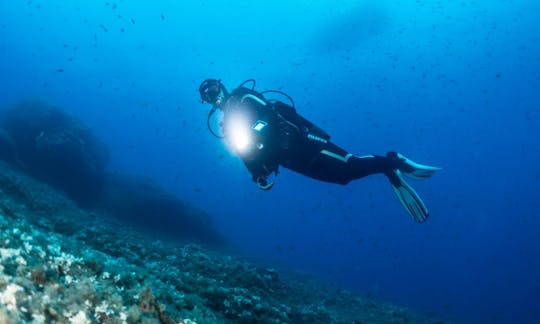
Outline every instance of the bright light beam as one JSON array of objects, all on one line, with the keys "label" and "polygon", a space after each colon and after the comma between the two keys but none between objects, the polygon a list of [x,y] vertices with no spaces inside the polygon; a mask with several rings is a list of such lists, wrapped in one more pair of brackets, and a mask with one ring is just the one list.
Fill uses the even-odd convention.
[{"label": "bright light beam", "polygon": [[249,149],[252,143],[251,132],[251,128],[245,118],[239,114],[235,114],[237,115],[232,116],[227,125],[228,135],[229,140],[235,149],[239,154],[244,153]]}]

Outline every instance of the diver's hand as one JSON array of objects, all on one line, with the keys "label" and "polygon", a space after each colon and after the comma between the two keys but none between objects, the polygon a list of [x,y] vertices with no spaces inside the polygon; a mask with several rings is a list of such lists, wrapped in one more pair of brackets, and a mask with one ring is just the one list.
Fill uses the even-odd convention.
[{"label": "diver's hand", "polygon": [[257,177],[256,181],[258,185],[259,189],[264,190],[269,190],[273,188],[274,182],[272,182],[268,183],[267,178],[266,176],[260,176],[258,177]]}]

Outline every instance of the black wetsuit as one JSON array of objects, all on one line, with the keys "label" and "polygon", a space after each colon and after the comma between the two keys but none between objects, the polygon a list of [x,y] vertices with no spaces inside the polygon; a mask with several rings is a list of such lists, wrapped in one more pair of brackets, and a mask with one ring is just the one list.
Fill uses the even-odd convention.
[{"label": "black wetsuit", "polygon": [[234,132],[233,127],[237,127],[233,119],[241,116],[249,131],[252,140],[248,148],[244,151],[236,153],[242,158],[254,181],[266,183],[266,177],[273,173],[277,173],[279,165],[315,179],[340,184],[346,184],[353,180],[377,173],[384,173],[392,180],[392,170],[396,165],[395,159],[382,156],[372,156],[358,157],[347,152],[330,141],[330,136],[321,129],[297,113],[293,107],[282,102],[266,100],[261,94],[248,88],[240,87],[231,92],[223,108],[224,116],[223,128],[226,138]]}]

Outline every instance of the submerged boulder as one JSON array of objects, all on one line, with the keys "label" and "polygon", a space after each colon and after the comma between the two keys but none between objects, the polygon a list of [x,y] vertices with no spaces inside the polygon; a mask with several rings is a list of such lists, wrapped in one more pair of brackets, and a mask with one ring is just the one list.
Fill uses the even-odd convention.
[{"label": "submerged boulder", "polygon": [[107,176],[103,189],[101,198],[97,205],[97,209],[110,214],[134,226],[156,234],[178,239],[193,240],[214,245],[221,245],[225,240],[213,227],[211,218],[206,212],[191,205],[163,189],[148,178],[143,176],[114,173]]},{"label": "submerged boulder", "polygon": [[94,136],[90,130],[78,119],[55,106],[39,101],[26,101],[2,112],[0,119],[0,126],[4,131],[1,142],[6,143],[2,152],[6,152],[4,159],[8,161],[16,159],[9,154],[16,154],[17,161],[24,170],[33,176],[50,184],[54,187],[65,192],[81,205],[89,204],[99,191],[103,180],[105,167],[109,159],[109,153],[105,144]]},{"label": "submerged boulder", "polygon": [[[78,119],[56,107],[39,101],[27,101],[8,109],[0,112],[0,160],[4,160],[18,172],[22,171],[64,193],[80,207],[122,220],[126,226],[132,225],[137,228],[151,231],[157,237],[167,236],[176,240],[184,240],[219,245],[225,241],[213,227],[210,216],[163,189],[146,177],[104,172],[109,159],[109,153],[105,144],[93,135],[89,128]],[[18,186],[9,186],[4,182],[4,190],[11,190],[21,196],[25,204],[35,204],[35,198],[26,191],[22,196]],[[56,222],[57,228],[63,228],[63,232],[71,232],[75,229],[65,227],[61,220]]]},{"label": "submerged boulder", "polygon": [[0,127],[0,159],[5,161],[9,163],[12,163],[18,159],[17,156],[17,152],[15,144],[12,139],[8,132],[4,129]]}]

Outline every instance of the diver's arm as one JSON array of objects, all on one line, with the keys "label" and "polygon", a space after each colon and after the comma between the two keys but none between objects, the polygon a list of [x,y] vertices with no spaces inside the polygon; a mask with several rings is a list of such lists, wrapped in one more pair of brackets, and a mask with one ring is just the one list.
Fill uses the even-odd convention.
[{"label": "diver's arm", "polygon": [[273,187],[274,183],[272,182],[268,183],[268,177],[273,173],[277,173],[279,165],[275,164],[268,165],[257,161],[243,161],[251,175],[253,181],[258,185],[261,190],[269,190]]}]

